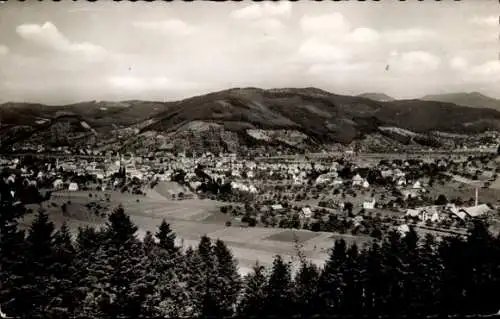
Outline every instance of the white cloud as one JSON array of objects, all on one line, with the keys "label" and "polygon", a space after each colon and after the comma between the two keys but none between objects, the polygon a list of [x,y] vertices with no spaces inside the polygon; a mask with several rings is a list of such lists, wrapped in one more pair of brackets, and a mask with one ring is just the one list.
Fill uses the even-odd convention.
[{"label": "white cloud", "polygon": [[436,70],[440,64],[440,58],[428,52],[424,51],[411,51],[393,56],[390,60],[391,70],[398,71],[413,73],[423,73]]},{"label": "white cloud", "polygon": [[378,32],[372,29],[363,27],[360,27],[355,29],[347,35],[348,42],[349,41],[360,43],[372,43],[377,42],[380,38],[380,36]]},{"label": "white cloud", "polygon": [[174,79],[166,77],[145,77],[123,76],[113,76],[108,78],[108,82],[112,87],[120,89],[124,89],[134,91],[157,90],[183,90],[196,88],[198,86],[196,83]]},{"label": "white cloud", "polygon": [[108,53],[105,48],[86,42],[72,42],[63,35],[52,22],[46,22],[42,25],[34,24],[26,24],[20,25],[16,28],[16,32],[25,40],[30,41],[38,45],[49,48],[56,51],[67,53],[73,53],[80,54],[85,58],[89,60],[100,60]]},{"label": "white cloud", "polygon": [[487,79],[499,79],[500,77],[500,61],[498,60],[491,60],[480,65],[476,66],[471,69],[471,74],[486,78]]},{"label": "white cloud", "polygon": [[0,44],[0,56],[7,55],[9,52],[9,48],[7,46],[3,45]]},{"label": "white cloud", "polygon": [[350,24],[342,14],[338,12],[334,12],[334,13],[318,15],[305,15],[301,18],[299,23],[302,31],[305,33],[312,34],[316,36],[324,35],[328,37],[333,35],[340,34],[346,34],[351,28]]},{"label": "white cloud", "polygon": [[275,18],[265,18],[255,21],[253,21],[250,26],[255,29],[257,29],[268,34],[274,34],[274,33],[282,31],[286,29],[286,26],[279,20]]},{"label": "white cloud", "polygon": [[330,73],[341,72],[346,72],[361,71],[370,69],[373,65],[373,63],[367,62],[360,62],[358,63],[341,63],[319,64],[315,64],[311,65],[308,69],[308,73],[315,75],[322,75]]},{"label": "white cloud", "polygon": [[451,68],[455,70],[463,70],[467,68],[468,64],[467,60],[461,57],[455,57],[451,59],[449,63],[450,67]]},{"label": "white cloud", "polygon": [[234,19],[249,20],[261,19],[268,17],[288,17],[291,13],[292,8],[291,3],[287,1],[284,1],[276,4],[267,2],[263,4],[255,4],[249,5],[231,12],[230,17]]},{"label": "white cloud", "polygon": [[349,55],[345,47],[328,43],[317,38],[310,38],[303,43],[299,48],[298,52],[296,56],[297,62],[314,63],[328,63],[344,61],[349,59]]},{"label": "white cloud", "polygon": [[181,20],[177,19],[167,19],[169,20],[157,21],[139,21],[133,22],[133,26],[144,29],[149,30],[153,30],[162,32],[178,36],[184,36],[192,34],[195,30],[195,27],[192,26]]},{"label": "white cloud", "polygon": [[469,20],[472,24],[474,24],[482,26],[493,27],[497,27],[500,25],[499,16],[497,15],[495,16],[489,16],[477,17],[479,16],[474,17]]},{"label": "white cloud", "polygon": [[420,28],[409,28],[411,29],[394,30],[383,32],[382,37],[387,41],[393,43],[408,43],[422,41],[431,39],[436,37],[436,33],[431,30]]}]

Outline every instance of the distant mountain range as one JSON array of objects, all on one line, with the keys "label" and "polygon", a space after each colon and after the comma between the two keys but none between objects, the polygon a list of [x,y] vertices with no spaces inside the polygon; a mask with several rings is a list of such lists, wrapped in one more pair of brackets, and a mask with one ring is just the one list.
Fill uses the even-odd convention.
[{"label": "distant mountain range", "polygon": [[392,101],[396,100],[394,98],[383,93],[364,93],[357,96],[360,97],[371,99],[371,100],[384,102],[388,101]]},{"label": "distant mountain range", "polygon": [[[258,148],[264,150],[270,147],[278,149],[320,149],[326,145],[347,144],[373,138],[388,144],[395,143],[428,145],[428,135],[440,132],[459,134],[479,133],[488,130],[500,131],[500,113],[490,107],[480,108],[478,102],[472,107],[459,106],[459,102],[442,101],[443,95],[410,100],[396,100],[382,93],[368,93],[357,96],[338,95],[316,88],[285,88],[281,89],[236,88],[198,96],[175,102],[126,101],[118,102],[92,101],[63,106],[48,106],[39,104],[7,103],[0,106],[1,125],[0,132],[0,144],[3,151],[22,143],[78,146],[88,144],[111,148],[153,150],[159,149],[229,151]],[[484,100],[483,95],[470,93],[462,104],[473,104],[473,97]],[[461,93],[452,96],[459,98]]]},{"label": "distant mountain range", "polygon": [[451,103],[458,105],[463,106],[478,108],[489,108],[497,110],[500,110],[500,100],[489,97],[483,94],[478,92],[474,92],[466,93],[460,92],[462,93],[436,94],[438,95],[427,95],[421,98],[421,100],[430,101],[437,101]]}]

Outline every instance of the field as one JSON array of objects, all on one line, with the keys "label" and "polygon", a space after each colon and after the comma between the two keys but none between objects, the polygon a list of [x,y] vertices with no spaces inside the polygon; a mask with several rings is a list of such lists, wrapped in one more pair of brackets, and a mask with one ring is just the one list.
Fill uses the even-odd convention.
[{"label": "field", "polygon": [[[460,198],[463,200],[467,200],[471,198],[475,198],[475,187],[471,185],[463,183],[456,181],[443,185],[433,185],[433,187],[429,187],[427,188],[430,194],[436,197],[440,194],[445,195],[448,200],[456,198]],[[479,203],[487,203],[496,204],[500,199],[500,189],[494,188],[479,188],[478,195],[478,199]]]},{"label": "field", "polygon": [[[165,219],[170,223],[178,238],[178,243],[184,247],[197,245],[201,236],[206,235],[213,239],[223,239],[231,249],[235,257],[239,262],[241,272],[246,274],[257,261],[261,264],[268,265],[272,264],[273,258],[278,254],[291,261],[297,253],[293,238],[294,232],[301,242],[303,253],[313,262],[319,265],[323,264],[328,255],[328,251],[333,245],[332,233],[314,233],[303,230],[296,231],[268,228],[253,228],[234,226],[229,227],[225,226],[226,219],[222,218],[219,208],[222,204],[217,201],[193,199],[180,201],[168,199],[160,195],[149,192],[146,196],[125,194],[118,192],[66,192],[52,193],[52,198],[43,204],[57,228],[65,221],[73,231],[82,226],[103,226],[106,218],[93,217],[86,207],[87,203],[94,201],[102,206],[99,212],[109,212],[114,208],[121,204],[130,216],[132,221],[139,227],[138,236],[142,237],[146,231],[156,232],[161,220]],[[34,213],[25,217],[21,224],[25,226],[29,226],[34,217]],[[68,207],[68,216],[63,215],[61,207],[65,202]],[[109,194],[109,203],[105,198],[105,194]],[[31,207],[35,212],[38,206]],[[88,193],[93,193],[91,198]]]},{"label": "field", "polygon": [[281,232],[276,234],[271,235],[266,239],[271,240],[287,242],[293,242],[297,241],[298,243],[302,243],[317,236],[317,234],[313,232],[300,232],[292,230],[285,230]]}]

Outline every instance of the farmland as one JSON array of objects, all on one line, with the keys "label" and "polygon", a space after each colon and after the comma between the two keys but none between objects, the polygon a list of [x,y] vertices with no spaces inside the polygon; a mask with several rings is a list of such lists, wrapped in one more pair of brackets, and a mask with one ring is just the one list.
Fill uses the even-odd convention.
[{"label": "farmland", "polygon": [[[294,241],[295,237],[299,238],[304,254],[317,264],[322,264],[327,257],[328,249],[333,245],[332,233],[315,233],[304,230],[287,230],[268,228],[249,228],[236,226],[228,227],[224,225],[224,219],[218,218],[220,203],[210,200],[202,200],[196,199],[177,201],[158,196],[150,191],[147,196],[124,194],[117,192],[105,192],[109,196],[109,201],[105,200],[105,193],[91,192],[93,197],[89,197],[89,192],[54,192],[51,199],[41,205],[48,213],[55,225],[59,226],[65,221],[72,230],[85,226],[102,226],[105,222],[105,218],[94,216],[88,210],[86,206],[89,202],[95,202],[100,204],[103,212],[111,210],[121,204],[139,229],[138,234],[141,238],[148,231],[155,232],[162,219],[166,219],[170,223],[178,238],[178,243],[185,247],[197,244],[201,236],[206,235],[213,239],[222,239],[228,245],[239,262],[241,272],[245,273],[258,261],[263,264],[270,264],[276,254],[280,254],[287,258],[295,256],[297,252]],[[34,217],[33,213],[24,218],[22,225],[27,226]],[[67,216],[63,215],[61,207],[65,202],[68,208]],[[31,206],[32,211],[37,211],[37,206]]]}]

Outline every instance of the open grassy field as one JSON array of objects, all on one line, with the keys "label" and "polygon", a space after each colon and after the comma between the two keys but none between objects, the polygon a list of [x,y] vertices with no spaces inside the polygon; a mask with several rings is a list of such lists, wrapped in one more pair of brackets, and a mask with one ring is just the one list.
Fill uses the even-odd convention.
[{"label": "open grassy field", "polygon": [[[433,187],[428,187],[427,189],[431,195],[436,197],[440,194],[445,195],[448,200],[460,197],[463,200],[467,200],[471,198],[475,198],[475,187],[471,185],[462,183],[457,181],[453,181],[444,185],[433,185]],[[479,188],[478,199],[480,203],[487,203],[496,204],[500,199],[500,189],[492,188]]]},{"label": "open grassy field", "polygon": [[[51,220],[59,227],[65,221],[73,231],[82,226],[104,226],[105,218],[86,219],[85,206],[88,202],[96,201],[103,206],[102,211],[110,211],[115,207],[121,204],[130,216],[132,221],[139,227],[138,235],[143,236],[146,231],[156,232],[161,220],[165,219],[170,223],[178,238],[178,243],[184,246],[197,245],[201,236],[206,235],[213,239],[218,239],[224,240],[238,260],[242,273],[248,272],[257,261],[262,264],[271,265],[275,255],[279,254],[288,260],[292,260],[297,253],[293,239],[294,232],[301,242],[303,254],[320,266],[326,259],[333,242],[332,233],[315,233],[304,230],[288,230],[269,228],[252,228],[235,226],[227,227],[224,219],[210,217],[219,213],[219,206],[223,204],[215,201],[194,199],[180,201],[151,196],[123,194],[119,192],[106,192],[89,197],[89,192],[74,192],[70,194],[63,193],[54,193],[50,201],[43,204],[50,206],[53,201],[56,205],[48,209]],[[63,216],[60,206],[69,200],[72,202],[69,216]],[[24,217],[23,225],[28,227],[34,217],[34,214]],[[109,202],[105,199],[105,193],[109,195]]]},{"label": "open grassy field", "polygon": [[268,237],[267,236],[267,240],[281,241],[290,243],[294,243],[296,240],[298,243],[302,243],[319,235],[317,233],[308,231],[309,232],[300,231],[288,230],[284,230],[284,231],[272,235]]}]

